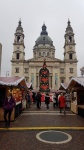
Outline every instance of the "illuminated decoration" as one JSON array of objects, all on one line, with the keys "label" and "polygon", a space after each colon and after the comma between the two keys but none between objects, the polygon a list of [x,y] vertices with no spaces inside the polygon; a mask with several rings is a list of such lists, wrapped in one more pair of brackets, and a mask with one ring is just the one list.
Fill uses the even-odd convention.
[{"label": "illuminated decoration", "polygon": [[22,90],[21,90],[18,88],[14,88],[12,91],[13,96],[16,101],[17,102],[22,101]]},{"label": "illuminated decoration", "polygon": [[43,92],[50,92],[49,85],[49,71],[46,66],[46,60],[44,58],[43,68],[41,68],[39,73],[40,79],[40,91]]}]

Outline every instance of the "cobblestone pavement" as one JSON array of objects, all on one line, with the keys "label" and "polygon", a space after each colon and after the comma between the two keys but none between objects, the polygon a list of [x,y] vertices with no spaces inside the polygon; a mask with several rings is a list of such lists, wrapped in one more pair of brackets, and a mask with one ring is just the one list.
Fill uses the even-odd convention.
[{"label": "cobblestone pavement", "polygon": [[[4,124],[4,122],[0,122],[0,150],[35,150],[77,150],[84,150],[84,119],[81,117],[73,113],[68,109],[66,110],[66,114],[65,116],[62,112],[60,115],[59,110],[60,109],[56,108],[54,109],[52,106],[52,102],[50,105],[49,111],[47,111],[45,106],[43,102],[41,108],[42,109],[37,109],[35,104],[33,104],[32,103],[31,108],[24,110],[20,116],[13,122],[11,122],[11,127],[8,129],[3,128]],[[68,142],[63,144],[55,144],[57,143],[52,144],[43,142],[38,140],[36,137],[37,134],[43,131],[48,131],[46,130],[51,131],[49,130],[57,131],[61,131],[65,133],[68,133],[72,137],[71,141]]]}]

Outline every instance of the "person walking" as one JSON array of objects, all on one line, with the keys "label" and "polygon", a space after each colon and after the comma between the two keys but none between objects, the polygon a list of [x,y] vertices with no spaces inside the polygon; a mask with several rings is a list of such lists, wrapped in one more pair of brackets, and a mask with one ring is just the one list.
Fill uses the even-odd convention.
[{"label": "person walking", "polygon": [[[11,93],[8,93],[4,101],[3,107],[4,111],[4,117],[5,123],[5,127],[10,127],[11,116],[13,109],[14,108],[16,104],[14,98],[13,98]],[[7,116],[8,114],[8,118],[7,120]]]},{"label": "person walking", "polygon": [[30,108],[31,102],[30,96],[30,92],[28,90],[27,95],[27,108]]},{"label": "person walking", "polygon": [[65,98],[62,92],[61,95],[59,97],[59,102],[60,114],[62,111],[63,108],[64,110],[64,114],[66,114],[65,109],[66,105]]},{"label": "person walking", "polygon": [[50,98],[49,93],[46,93],[45,98],[45,102],[47,109],[48,110],[49,110],[49,106]]},{"label": "person walking", "polygon": [[36,96],[37,108],[40,108],[41,106],[41,96],[42,96],[39,91]]},{"label": "person walking", "polygon": [[35,104],[35,99],[36,93],[34,92],[32,92],[33,103]]},{"label": "person walking", "polygon": [[58,106],[58,96],[56,92],[55,93],[52,97],[53,104],[53,108],[59,107]]}]

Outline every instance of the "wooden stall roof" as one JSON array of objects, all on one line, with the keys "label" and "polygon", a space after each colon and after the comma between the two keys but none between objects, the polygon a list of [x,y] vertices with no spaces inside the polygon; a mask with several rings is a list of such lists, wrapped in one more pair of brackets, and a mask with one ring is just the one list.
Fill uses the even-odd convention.
[{"label": "wooden stall roof", "polygon": [[77,78],[72,78],[69,83],[67,87],[67,89],[71,88],[77,85],[78,84],[80,86],[84,87],[84,77],[75,77]]},{"label": "wooden stall roof", "polygon": [[27,87],[30,88],[32,84],[32,81],[31,83],[27,83]]},{"label": "wooden stall roof", "polygon": [[16,86],[20,84],[20,86],[26,87],[27,89],[27,86],[26,81],[24,77],[0,77],[0,85],[1,85],[5,86],[3,85],[8,86]]}]

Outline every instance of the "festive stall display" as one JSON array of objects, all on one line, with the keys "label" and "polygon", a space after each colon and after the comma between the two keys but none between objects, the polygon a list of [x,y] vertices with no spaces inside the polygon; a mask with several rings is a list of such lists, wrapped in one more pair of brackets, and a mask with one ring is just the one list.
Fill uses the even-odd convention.
[{"label": "festive stall display", "polygon": [[22,93],[21,89],[17,88],[15,88],[12,90],[12,94],[16,102],[22,101]]},{"label": "festive stall display", "polygon": [[10,92],[14,98],[16,102],[16,104],[15,108],[14,108],[12,113],[11,120],[15,120],[15,118],[17,118],[21,113],[23,108],[24,110],[25,106],[23,106],[23,102],[26,101],[25,98],[25,92],[28,88],[27,87],[26,82],[24,77],[0,77],[0,121],[3,121],[4,120],[3,115],[3,106],[4,100],[8,92]]}]

